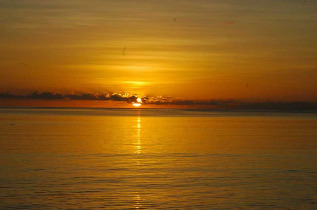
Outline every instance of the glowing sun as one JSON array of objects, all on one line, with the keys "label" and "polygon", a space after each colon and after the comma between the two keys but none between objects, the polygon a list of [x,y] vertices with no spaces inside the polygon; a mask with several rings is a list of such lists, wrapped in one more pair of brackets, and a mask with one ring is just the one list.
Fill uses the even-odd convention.
[{"label": "glowing sun", "polygon": [[137,98],[137,102],[133,102],[132,105],[136,107],[140,107],[142,104],[142,99],[141,98]]}]

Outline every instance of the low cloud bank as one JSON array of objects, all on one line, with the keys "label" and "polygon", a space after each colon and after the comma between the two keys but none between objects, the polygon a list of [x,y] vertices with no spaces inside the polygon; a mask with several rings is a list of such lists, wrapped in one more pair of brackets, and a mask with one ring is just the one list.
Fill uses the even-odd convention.
[{"label": "low cloud bank", "polygon": [[110,94],[100,94],[82,93],[64,94],[49,92],[38,92],[36,91],[32,93],[25,95],[18,95],[7,93],[0,93],[0,100],[1,98],[14,99],[28,99],[49,100],[99,100],[106,101],[110,100],[115,101],[125,101],[129,103],[136,102],[137,98],[138,98],[137,95],[128,95],[126,94],[124,95],[116,93]]},{"label": "low cloud bank", "polygon": [[[246,102],[235,100],[196,100],[174,99],[171,97],[156,96],[154,97],[145,97],[141,97],[143,104],[164,105],[174,105],[187,106],[217,109],[221,109],[248,110],[302,110],[306,110],[317,111],[317,102],[303,102],[299,101],[291,102],[276,102],[272,101],[260,102]],[[117,101],[129,103],[137,102],[138,97],[136,94],[130,95],[126,93],[125,94],[115,93],[102,93],[98,94],[84,93],[79,93],[63,94],[51,92],[40,92],[36,91],[32,93],[24,95],[19,95],[8,93],[0,93],[0,99],[26,99],[49,100],[87,100],[110,101]]]}]

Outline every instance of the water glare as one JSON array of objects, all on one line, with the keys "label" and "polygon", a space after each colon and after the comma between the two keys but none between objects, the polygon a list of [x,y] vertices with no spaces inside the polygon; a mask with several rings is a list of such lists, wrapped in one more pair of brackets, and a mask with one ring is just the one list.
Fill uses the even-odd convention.
[{"label": "water glare", "polygon": [[141,153],[141,116],[138,116],[137,119],[137,138],[136,149],[137,149],[136,153],[139,154]]},{"label": "water glare", "polygon": [[67,109],[33,109],[0,111],[0,209],[178,209],[316,209],[316,176],[317,122],[316,114],[300,114],[240,113],[180,110],[94,109],[73,110]]}]

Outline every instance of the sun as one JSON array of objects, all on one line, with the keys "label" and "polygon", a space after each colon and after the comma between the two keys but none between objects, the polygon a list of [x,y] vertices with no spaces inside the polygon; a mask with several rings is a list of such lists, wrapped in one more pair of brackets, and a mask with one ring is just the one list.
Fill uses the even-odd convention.
[{"label": "sun", "polygon": [[135,107],[140,107],[142,104],[142,99],[141,98],[137,98],[137,102],[134,102],[131,104]]},{"label": "sun", "polygon": [[133,103],[132,105],[136,107],[139,107],[143,104],[137,103]]}]

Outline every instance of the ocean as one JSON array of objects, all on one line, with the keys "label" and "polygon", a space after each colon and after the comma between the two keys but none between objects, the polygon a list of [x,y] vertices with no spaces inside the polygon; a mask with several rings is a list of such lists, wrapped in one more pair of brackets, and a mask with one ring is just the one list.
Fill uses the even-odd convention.
[{"label": "ocean", "polygon": [[2,109],[0,111],[0,209],[295,209],[317,209],[317,113],[311,113],[214,111],[206,110],[152,109],[73,109],[69,108],[41,109],[32,108],[24,109]]}]

